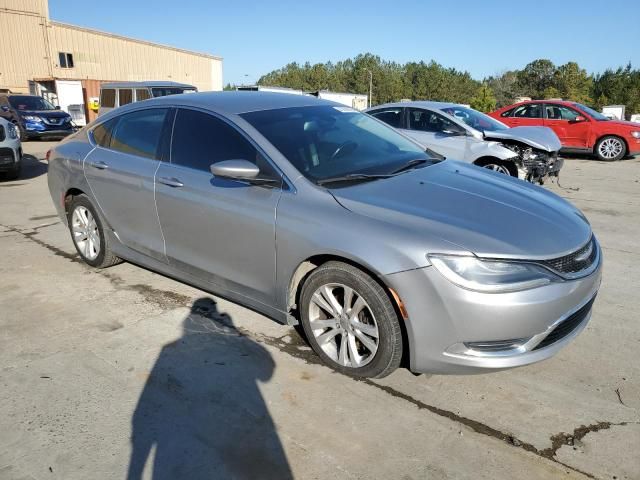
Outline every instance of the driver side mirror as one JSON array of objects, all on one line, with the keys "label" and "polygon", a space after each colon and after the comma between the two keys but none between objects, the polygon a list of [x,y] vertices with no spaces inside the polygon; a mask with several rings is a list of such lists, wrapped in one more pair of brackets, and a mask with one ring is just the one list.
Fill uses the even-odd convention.
[{"label": "driver side mirror", "polygon": [[278,179],[261,177],[259,176],[260,172],[259,168],[253,163],[247,160],[241,159],[233,159],[219,162],[210,165],[210,172],[216,177],[224,178],[233,180],[244,181],[253,184],[260,185],[279,186],[280,182]]},{"label": "driver side mirror", "polygon": [[56,110],[60,110],[62,108],[59,106],[60,105],[56,106],[55,107]]},{"label": "driver side mirror", "polygon": [[577,115],[574,119],[569,122],[572,123],[577,123],[586,122],[587,120],[587,118],[581,115]]}]

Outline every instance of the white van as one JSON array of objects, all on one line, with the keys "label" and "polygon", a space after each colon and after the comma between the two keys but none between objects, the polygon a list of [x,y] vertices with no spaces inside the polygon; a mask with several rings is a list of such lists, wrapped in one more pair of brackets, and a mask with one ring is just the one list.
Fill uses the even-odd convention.
[{"label": "white van", "polygon": [[177,94],[197,92],[197,88],[191,85],[168,81],[147,81],[143,82],[115,82],[105,83],[101,84],[100,101],[98,115],[99,116],[117,107],[151,98]]}]

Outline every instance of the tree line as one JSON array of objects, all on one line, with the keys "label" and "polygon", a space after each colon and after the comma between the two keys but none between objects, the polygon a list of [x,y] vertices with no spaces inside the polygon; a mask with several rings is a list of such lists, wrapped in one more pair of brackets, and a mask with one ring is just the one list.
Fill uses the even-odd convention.
[{"label": "tree line", "polygon": [[[258,85],[287,87],[307,91],[323,90],[368,94],[370,71],[372,76],[373,90],[372,101],[373,105],[404,99],[418,100],[425,99],[469,104],[474,108],[486,112],[514,102],[517,97],[530,97],[534,99],[561,98],[587,104],[598,109],[604,105],[615,104],[626,105],[627,115],[640,112],[640,70],[632,68],[631,64],[595,74],[589,74],[575,62],[556,65],[548,59],[536,59],[520,70],[511,70],[479,80],[473,78],[468,72],[446,67],[434,61],[407,62],[403,64],[382,59],[378,56],[368,53],[343,61],[312,64],[290,63],[281,68],[263,75],[258,81]],[[231,84],[224,89],[233,89]]]}]

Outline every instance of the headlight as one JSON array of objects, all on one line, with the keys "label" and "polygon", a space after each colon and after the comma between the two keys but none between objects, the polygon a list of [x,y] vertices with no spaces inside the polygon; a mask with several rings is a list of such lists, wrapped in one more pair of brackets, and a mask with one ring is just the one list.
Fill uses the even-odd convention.
[{"label": "headlight", "polygon": [[560,278],[543,268],[534,264],[484,259],[471,256],[429,255],[429,259],[433,265],[443,276],[456,285],[470,290],[487,293],[497,293],[510,292],[534,288],[548,284]]},{"label": "headlight", "polygon": [[632,131],[631,134],[634,138],[640,139],[640,131]]},{"label": "headlight", "polygon": [[25,115],[21,117],[25,120],[37,123],[42,123],[42,119],[39,117],[37,116]]},{"label": "headlight", "polygon": [[12,123],[11,122],[8,126],[8,134],[9,138],[13,139],[17,139],[19,135],[18,134],[18,130],[16,126]]}]

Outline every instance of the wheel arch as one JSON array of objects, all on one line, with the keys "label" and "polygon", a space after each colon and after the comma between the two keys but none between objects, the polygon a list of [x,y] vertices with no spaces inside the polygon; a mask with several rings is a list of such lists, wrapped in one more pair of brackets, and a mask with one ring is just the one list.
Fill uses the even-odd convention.
[{"label": "wheel arch", "polygon": [[508,166],[512,165],[511,173],[513,177],[518,177],[518,166],[512,158],[508,158],[502,159],[496,156],[485,155],[476,159],[473,164],[477,166],[482,167],[492,162],[506,163]]},{"label": "wheel arch", "polygon": [[408,339],[407,327],[404,322],[407,320],[406,311],[401,299],[395,291],[383,280],[383,276],[372,267],[363,262],[337,254],[318,254],[309,257],[298,264],[292,275],[290,277],[287,290],[287,313],[299,321],[299,306],[300,298],[303,286],[312,271],[324,264],[333,261],[341,262],[352,266],[359,269],[368,275],[376,282],[380,285],[387,295],[398,317],[402,335],[403,349],[403,357],[400,365],[407,367],[409,366],[410,353],[410,343]]},{"label": "wheel arch", "polygon": [[64,210],[65,216],[67,216],[69,212],[68,213],[68,208],[70,204],[74,197],[82,195],[86,195],[86,193],[80,189],[78,188],[73,187],[73,188],[68,188],[64,195]]}]

